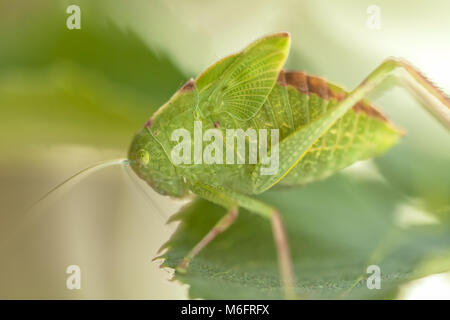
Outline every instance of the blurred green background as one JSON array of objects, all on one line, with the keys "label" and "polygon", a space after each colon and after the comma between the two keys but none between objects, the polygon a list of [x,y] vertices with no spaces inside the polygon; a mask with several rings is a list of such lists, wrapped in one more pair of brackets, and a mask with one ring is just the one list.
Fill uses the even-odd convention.
[{"label": "blurred green background", "polygon": [[[161,105],[188,79],[195,76],[214,61],[240,49],[253,40],[265,34],[278,31],[290,31],[293,45],[286,68],[322,76],[347,88],[353,88],[387,56],[396,56],[408,59],[446,92],[450,92],[450,2],[431,0],[412,3],[404,0],[388,1],[294,1],[236,1],[187,0],[169,1],[99,1],[2,1],[0,5],[0,230],[0,298],[118,298],[157,299],[186,297],[186,286],[168,280],[168,271],[159,269],[157,262],[151,262],[157,250],[171,235],[175,225],[166,225],[161,217],[175,212],[179,203],[156,194],[146,186],[147,198],[142,196],[132,180],[117,167],[106,169],[90,177],[59,198],[38,216],[24,215],[22,211],[52,187],[77,171],[96,162],[126,156],[127,147],[133,135],[156,109]],[[397,197],[393,214],[400,217],[396,222],[422,227],[431,224],[437,226],[426,239],[439,239],[439,249],[419,241],[421,262],[431,255],[440,272],[449,271],[450,241],[450,138],[448,132],[426,113],[404,90],[395,88],[382,95],[376,94],[371,98],[391,119],[408,132],[402,142],[384,156],[346,170],[343,175],[383,181]],[[82,289],[70,291],[65,286],[67,265],[78,264],[82,271]],[[68,30],[66,7],[76,3],[81,9],[81,30]],[[380,7],[380,30],[367,27],[367,8],[372,5]],[[450,298],[450,288],[442,281],[442,296]],[[421,288],[421,297],[431,296],[436,289]],[[409,297],[406,289],[394,292],[396,297]],[[344,229],[361,228],[349,220]],[[325,187],[315,189],[317,193],[330,191]],[[310,228],[327,228],[312,222]],[[318,215],[330,209],[320,207]],[[370,204],[376,207],[383,198]]]}]

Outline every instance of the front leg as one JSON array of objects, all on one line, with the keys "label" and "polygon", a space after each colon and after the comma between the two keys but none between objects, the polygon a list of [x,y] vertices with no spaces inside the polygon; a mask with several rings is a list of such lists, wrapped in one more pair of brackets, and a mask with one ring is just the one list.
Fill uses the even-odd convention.
[{"label": "front leg", "polygon": [[298,297],[295,292],[295,280],[287,236],[281,216],[277,210],[266,204],[244,195],[236,193],[222,187],[205,185],[197,183],[191,187],[192,192],[201,197],[228,209],[228,213],[222,218],[188,254],[177,266],[177,271],[186,272],[190,261],[210,242],[219,234],[226,230],[235,220],[238,214],[238,205],[265,218],[270,220],[272,227],[277,253],[283,289],[286,298],[290,299],[294,299]]},{"label": "front leg", "polygon": [[187,269],[191,260],[210,242],[218,235],[228,229],[229,225],[230,227],[236,219],[238,215],[238,207],[234,207],[230,208],[226,215],[221,218],[213,227],[194,247],[178,264],[176,270],[179,272],[183,273],[187,272]]}]

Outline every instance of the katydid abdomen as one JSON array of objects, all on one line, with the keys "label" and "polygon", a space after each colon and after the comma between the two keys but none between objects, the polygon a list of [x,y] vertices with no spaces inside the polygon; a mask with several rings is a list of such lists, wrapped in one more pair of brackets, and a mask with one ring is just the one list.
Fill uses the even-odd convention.
[{"label": "katydid abdomen", "polygon": [[[357,161],[366,159],[379,155],[397,142],[400,132],[394,125],[390,123],[384,115],[366,101],[362,101],[353,107],[318,139],[295,166],[279,183],[280,185],[293,186],[309,183],[324,178]],[[325,114],[347,96],[347,92],[335,85],[328,82],[321,78],[308,75],[303,72],[281,72],[276,87],[276,91],[271,94],[266,104],[277,112],[273,112],[280,131],[280,143],[291,134],[297,130],[307,127],[310,122]],[[285,95],[284,99],[271,99],[275,92],[279,95]],[[271,102],[276,100],[285,102],[284,104]]]}]

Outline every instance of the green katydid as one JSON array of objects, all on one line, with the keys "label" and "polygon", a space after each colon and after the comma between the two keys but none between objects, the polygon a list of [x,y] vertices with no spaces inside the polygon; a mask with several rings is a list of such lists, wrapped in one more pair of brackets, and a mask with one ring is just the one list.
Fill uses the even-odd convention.
[{"label": "green katydid", "polygon": [[[446,127],[450,129],[450,100],[445,95],[408,63],[401,60],[387,59],[366,78],[355,90],[348,92],[320,78],[301,72],[287,72],[282,69],[289,52],[290,38],[289,33],[276,33],[257,40],[240,52],[224,58],[211,66],[194,80],[190,80],[148,120],[132,141],[126,162],[130,164],[135,173],[159,193],[178,198],[193,194],[227,208],[228,212],[198,243],[178,265],[177,272],[187,272],[190,261],[212,240],[231,225],[238,215],[239,207],[245,208],[268,219],[272,224],[283,287],[287,298],[295,297],[295,281],[287,238],[280,214],[276,209],[250,197],[263,192],[276,185],[293,186],[302,185],[322,179],[355,162],[379,155],[394,145],[403,134],[366,100],[367,95],[391,75],[395,75],[422,101],[424,106]],[[262,170],[267,164],[259,158],[256,163],[222,164],[218,163],[206,164],[201,161],[191,164],[172,162],[171,151],[179,142],[170,135],[175,129],[183,128],[194,135],[196,121],[204,128],[225,132],[230,129],[277,129],[277,140],[269,146],[268,153],[278,152],[279,158],[278,169],[271,174],[261,174]],[[88,169],[82,173],[89,173],[92,169]],[[124,163],[115,161],[109,164]]]}]

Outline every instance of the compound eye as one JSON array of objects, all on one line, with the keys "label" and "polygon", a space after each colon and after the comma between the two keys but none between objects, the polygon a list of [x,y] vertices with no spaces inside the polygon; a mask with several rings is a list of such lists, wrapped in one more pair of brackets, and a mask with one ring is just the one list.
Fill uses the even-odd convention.
[{"label": "compound eye", "polygon": [[137,158],[136,160],[140,165],[145,166],[149,163],[150,158],[149,154],[146,150],[142,149],[140,149],[137,153]]}]

